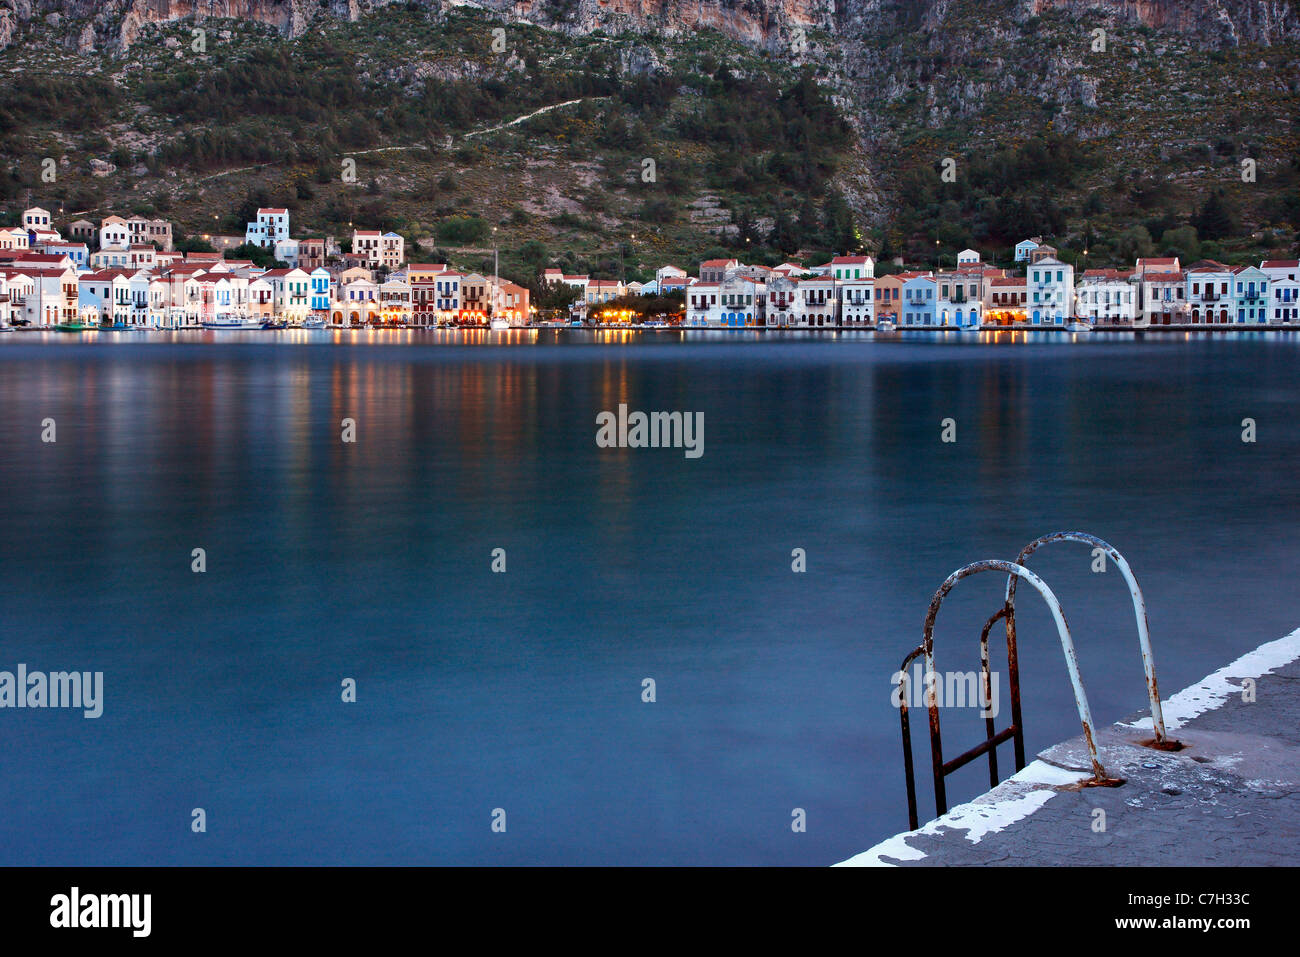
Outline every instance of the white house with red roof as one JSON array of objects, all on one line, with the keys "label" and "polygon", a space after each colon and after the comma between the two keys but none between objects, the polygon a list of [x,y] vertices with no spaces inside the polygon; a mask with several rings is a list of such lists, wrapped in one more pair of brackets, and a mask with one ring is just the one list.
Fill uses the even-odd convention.
[{"label": "white house with red roof", "polygon": [[834,256],[828,265],[830,274],[835,280],[852,280],[874,278],[874,260],[870,255]]},{"label": "white house with red roof", "polygon": [[83,269],[88,267],[90,253],[87,244],[79,242],[71,242],[58,240],[42,244],[41,251],[47,255],[66,256],[76,268]]},{"label": "white house with red roof", "polygon": [[1213,260],[1200,260],[1186,268],[1186,299],[1190,308],[1190,321],[1195,324],[1227,323],[1231,321],[1232,299],[1232,288],[1236,277],[1230,267]]},{"label": "white house with red roof", "polygon": [[1139,314],[1138,287],[1133,271],[1103,268],[1085,270],[1080,277],[1075,293],[1076,297],[1073,315],[1085,320],[1094,325],[1111,326],[1128,326],[1134,324]]},{"label": "white house with red roof", "polygon": [[1162,272],[1149,270],[1138,274],[1139,305],[1135,326],[1179,325],[1189,321],[1190,308],[1186,298],[1186,274],[1181,271]]},{"label": "white house with red roof", "polygon": [[1259,268],[1271,281],[1286,280],[1300,280],[1300,260],[1266,260],[1261,263]]},{"label": "white house with red roof", "polygon": [[873,277],[863,277],[843,280],[836,284],[839,301],[839,318],[842,325],[849,328],[874,326],[874,287],[875,281]]},{"label": "white house with red roof", "polygon": [[812,275],[799,278],[798,283],[797,311],[794,325],[808,328],[831,327],[838,325],[838,305],[835,279],[829,275]]},{"label": "white house with red roof", "polygon": [[737,259],[712,259],[701,262],[699,266],[699,279],[703,282],[721,282],[729,272],[735,269],[740,265]]},{"label": "white house with red roof", "polygon": [[247,224],[245,242],[272,249],[278,243],[289,239],[289,211],[284,208],[258,208],[255,220]]},{"label": "white house with red roof", "polygon": [[19,320],[26,320],[26,301],[34,292],[36,281],[29,273],[0,271],[0,325],[16,325]]},{"label": "white house with red roof", "polygon": [[62,268],[54,267],[21,270],[22,274],[32,278],[33,286],[25,301],[22,317],[34,326],[52,326],[59,323],[76,321],[78,313],[78,291],[77,272],[70,266]]},{"label": "white house with red roof", "polygon": [[1150,274],[1165,274],[1181,272],[1179,256],[1154,258],[1148,257],[1136,259],[1135,274],[1140,277]]},{"label": "white house with red roof", "polygon": [[102,219],[99,230],[99,249],[104,249],[110,246],[126,248],[131,242],[131,232],[129,224],[124,218],[115,215],[111,215]]},{"label": "white house with red roof", "polygon": [[1268,322],[1293,325],[1300,324],[1300,279],[1282,279],[1270,279],[1269,288],[1270,301]]},{"label": "white house with red roof", "polygon": [[0,250],[28,250],[30,246],[30,240],[27,231],[18,226],[9,228],[0,228]]}]

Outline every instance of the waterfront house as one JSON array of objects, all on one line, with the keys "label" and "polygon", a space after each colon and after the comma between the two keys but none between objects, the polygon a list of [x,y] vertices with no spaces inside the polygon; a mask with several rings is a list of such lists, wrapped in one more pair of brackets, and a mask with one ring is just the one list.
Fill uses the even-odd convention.
[{"label": "waterfront house", "polygon": [[276,317],[276,290],[272,282],[268,280],[263,275],[252,279],[248,282],[246,312],[249,317],[267,321]]},{"label": "waterfront house", "polygon": [[443,322],[454,321],[462,312],[462,284],[466,275],[454,270],[444,270],[435,277],[435,299],[436,319]]},{"label": "waterfront house", "polygon": [[1186,274],[1180,271],[1164,272],[1147,272],[1141,275],[1138,284],[1140,303],[1136,325],[1147,326],[1182,324],[1190,320],[1190,308],[1186,298]]},{"label": "waterfront house", "polygon": [[77,274],[72,267],[22,268],[21,273],[32,278],[32,288],[26,295],[21,318],[26,319],[32,326],[52,326],[59,323],[75,321],[79,313],[78,306],[79,293]]},{"label": "waterfront house", "polygon": [[299,323],[309,315],[311,309],[310,302],[310,274],[299,268],[281,268],[267,271],[259,278],[269,283],[274,291],[277,316],[292,323]]},{"label": "waterfront house", "polygon": [[[1075,299],[1073,267],[1051,256],[1033,260],[1027,270],[1027,283],[1029,298],[1027,308],[1031,324],[1049,323],[1063,325],[1070,318]],[[1050,247],[1040,245],[1034,251],[1033,256]]]},{"label": "waterfront house", "polygon": [[390,271],[398,269],[405,260],[404,253],[404,237],[394,232],[390,231],[382,234],[380,238],[380,265]]},{"label": "waterfront house", "polygon": [[113,215],[101,219],[98,244],[100,251],[110,246],[125,248],[131,244],[131,232],[127,221],[121,217]]},{"label": "waterfront house", "polygon": [[1136,262],[1135,273],[1137,277],[1144,277],[1149,274],[1168,274],[1181,272],[1180,259],[1176,257],[1152,258],[1138,258]]},{"label": "waterfront house", "polygon": [[737,259],[714,259],[701,262],[699,266],[699,279],[703,282],[720,282],[725,279],[728,272],[735,269],[740,265]]},{"label": "waterfront house", "polygon": [[1296,324],[1300,322],[1300,280],[1281,278],[1269,280],[1269,289],[1271,303],[1269,321],[1273,323],[1286,324]]},{"label": "waterfront house", "polygon": [[1030,252],[1029,261],[1031,265],[1040,261],[1047,259],[1056,259],[1057,250],[1055,247],[1045,244],[1040,244],[1035,249]]},{"label": "waterfront house", "polygon": [[97,231],[93,222],[83,219],[77,219],[68,224],[68,233],[71,240],[87,243],[88,245],[97,241]]},{"label": "waterfront house", "polygon": [[341,271],[337,281],[340,286],[345,285],[359,279],[365,279],[373,282],[375,277],[370,269],[364,266],[352,266]]},{"label": "waterfront house", "polygon": [[691,285],[686,293],[687,305],[685,324],[692,327],[720,325],[720,313],[718,309],[719,281],[701,281]]},{"label": "waterfront house", "polygon": [[326,241],[322,238],[306,238],[298,241],[298,260],[296,264],[310,273],[324,266],[326,261]]},{"label": "waterfront house", "polygon": [[133,216],[125,221],[128,232],[128,244],[138,244],[149,243],[164,251],[172,251],[172,227],[169,221],[158,219],[152,219],[140,216]]},{"label": "waterfront house", "polygon": [[22,213],[21,223],[24,229],[31,231],[51,230],[52,226],[49,210],[39,207],[30,207]]},{"label": "waterfront house", "polygon": [[135,270],[129,278],[128,295],[130,308],[128,313],[127,324],[134,326],[147,326],[151,324],[150,308],[151,304],[151,284],[154,278],[149,270]]},{"label": "waterfront house", "polygon": [[488,320],[488,308],[489,304],[488,287],[489,283],[485,276],[475,273],[463,276],[460,282],[461,290],[461,301],[458,317],[459,321],[471,324],[486,324]]},{"label": "waterfront house", "polygon": [[28,230],[29,247],[33,249],[42,249],[45,245],[54,243],[61,242],[62,238],[56,230],[42,229]]},{"label": "waterfront house", "polygon": [[358,277],[343,284],[341,294],[343,313],[343,325],[363,325],[373,321],[380,311],[380,287],[372,280],[362,277]]},{"label": "waterfront house", "polygon": [[665,265],[656,271],[657,290],[662,294],[675,290],[684,289],[687,283],[688,275],[684,269],[671,265]]},{"label": "waterfront house", "polygon": [[863,277],[843,280],[837,284],[839,315],[841,324],[846,327],[865,327],[875,325],[873,295],[875,282],[874,278]]},{"label": "waterfront house", "polygon": [[829,275],[810,275],[799,279],[797,304],[796,325],[804,328],[833,327],[838,325],[836,283],[835,279]]},{"label": "waterfront house", "polygon": [[1260,269],[1268,278],[1270,282],[1284,279],[1293,280],[1300,280],[1300,260],[1267,260],[1260,263]]},{"label": "waterfront house", "polygon": [[835,279],[841,281],[874,278],[874,259],[868,255],[852,256],[834,256],[830,263],[830,275]]},{"label": "waterfront house", "polygon": [[10,265],[11,269],[26,271],[41,269],[60,268],[73,268],[74,264],[70,257],[64,255],[27,252],[11,260]]},{"label": "waterfront house", "polygon": [[982,297],[983,273],[978,270],[967,269],[951,273],[939,273],[935,276],[937,292],[934,314],[936,325],[962,328],[978,328],[983,322],[983,301]]},{"label": "waterfront house", "polygon": [[47,255],[67,257],[78,270],[88,268],[90,252],[88,246],[84,243],[76,243],[59,240],[57,241],[44,243],[41,247],[42,252]]},{"label": "waterfront house", "polygon": [[901,322],[902,291],[905,283],[911,279],[928,274],[923,272],[902,272],[895,274],[876,278],[874,284],[875,308],[875,317],[877,322],[887,318],[897,323]]},{"label": "waterfront house", "polygon": [[0,250],[24,251],[30,249],[30,239],[27,231],[18,226],[10,228],[0,229]]},{"label": "waterfront house", "polygon": [[94,270],[113,269],[124,269],[129,267],[131,262],[131,250],[125,245],[111,244],[107,246],[102,246],[89,256],[89,268]]},{"label": "waterfront house", "polygon": [[1230,267],[1212,260],[1202,260],[1190,265],[1186,271],[1186,299],[1189,305],[1192,324],[1230,323],[1230,311],[1232,307],[1232,288],[1235,281],[1235,275]]},{"label": "waterfront house", "polygon": [[377,230],[353,230],[351,254],[363,257],[365,263],[372,267],[378,267],[382,262],[381,242],[382,234]]},{"label": "waterfront house", "polygon": [[497,277],[496,282],[496,289],[494,300],[493,317],[506,319],[511,326],[518,327],[526,325],[530,317],[529,292],[527,288],[513,282]]},{"label": "waterfront house", "polygon": [[995,325],[1009,325],[1026,322],[1028,318],[1027,306],[1028,296],[1028,285],[1025,277],[992,276],[987,279],[984,288],[985,321]]},{"label": "waterfront house", "polygon": [[292,268],[300,268],[300,242],[292,237],[275,242],[273,254],[275,260],[286,264]]},{"label": "waterfront house", "polygon": [[[130,274],[122,269],[82,273],[78,277],[78,315],[83,322],[95,324],[108,324],[114,321],[114,302],[120,299],[125,313],[129,298]],[[115,294],[115,289],[120,290],[120,294]]]},{"label": "waterfront house", "polygon": [[902,288],[901,317],[899,326],[936,325],[936,304],[937,292],[936,277],[927,274],[913,276],[905,281]]},{"label": "waterfront house", "polygon": [[1233,300],[1231,315],[1235,316],[1236,323],[1253,324],[1262,324],[1268,321],[1269,298],[1268,294],[1269,278],[1260,268],[1251,266],[1233,268],[1234,277],[1232,286]]},{"label": "waterfront house", "polygon": [[605,303],[624,295],[626,290],[619,280],[588,280],[584,300],[588,307],[595,306]]},{"label": "waterfront house", "polygon": [[798,293],[799,279],[779,274],[774,271],[774,275],[766,285],[765,326],[783,328],[796,325],[798,313]]},{"label": "waterfront house", "polygon": [[313,315],[324,316],[329,312],[333,296],[332,280],[328,271],[322,266],[318,266],[309,272],[309,310]]},{"label": "waterfront house", "polygon": [[0,292],[5,301],[0,304],[0,319],[6,325],[13,325],[16,320],[27,318],[27,301],[34,293],[36,281],[30,274],[18,272],[0,273],[4,277]]},{"label": "waterfront house", "polygon": [[411,287],[413,321],[423,325],[431,325],[437,323],[437,277],[446,270],[446,264],[420,263],[412,263],[407,266],[407,280]]},{"label": "waterfront house", "polygon": [[1032,253],[1042,242],[1042,237],[1034,237],[1022,241],[1015,246],[1015,252],[1014,256],[1015,262],[1025,262],[1029,261]]},{"label": "waterfront house", "polygon": [[132,244],[127,249],[127,267],[134,269],[153,269],[156,265],[156,251],[152,244]]},{"label": "waterfront house", "polygon": [[1137,290],[1133,272],[1111,269],[1087,269],[1081,276],[1075,294],[1075,306],[1072,315],[1088,320],[1092,325],[1111,326],[1130,326],[1134,324],[1138,315]]},{"label": "waterfront house", "polygon": [[730,328],[756,327],[763,324],[762,297],[765,291],[765,284],[743,275],[733,274],[718,283],[716,289],[717,302],[715,309],[710,310],[706,324]]},{"label": "waterfront house", "polygon": [[413,306],[411,299],[411,288],[407,279],[390,278],[378,286],[379,317],[378,321],[385,324],[406,324],[412,322]]},{"label": "waterfront house", "polygon": [[286,208],[258,208],[255,220],[247,224],[244,242],[267,248],[274,248],[276,244],[289,238],[289,214]]}]

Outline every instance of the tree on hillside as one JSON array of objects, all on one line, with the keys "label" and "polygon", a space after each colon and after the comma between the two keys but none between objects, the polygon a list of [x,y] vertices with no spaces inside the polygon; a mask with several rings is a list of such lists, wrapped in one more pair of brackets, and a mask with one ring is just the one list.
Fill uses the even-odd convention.
[{"label": "tree on hillside", "polygon": [[1148,230],[1143,226],[1139,225],[1126,230],[1120,234],[1115,243],[1116,253],[1121,262],[1128,263],[1133,262],[1137,259],[1149,257],[1154,253],[1154,244]]},{"label": "tree on hillside", "polygon": [[1172,256],[1178,256],[1184,264],[1196,261],[1201,257],[1201,246],[1196,228],[1189,226],[1184,226],[1167,230],[1162,235],[1160,245],[1162,253]]},{"label": "tree on hillside", "polygon": [[1191,222],[1201,236],[1213,240],[1223,239],[1236,233],[1236,216],[1221,191],[1216,191],[1211,194],[1198,212],[1192,217]]}]

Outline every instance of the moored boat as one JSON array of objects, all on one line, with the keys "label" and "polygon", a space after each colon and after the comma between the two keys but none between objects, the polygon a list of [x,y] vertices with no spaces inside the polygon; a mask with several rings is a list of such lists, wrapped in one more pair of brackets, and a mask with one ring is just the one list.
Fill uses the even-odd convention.
[{"label": "moored boat", "polygon": [[224,316],[202,321],[202,328],[212,330],[258,329],[262,327],[262,320],[245,316]]}]

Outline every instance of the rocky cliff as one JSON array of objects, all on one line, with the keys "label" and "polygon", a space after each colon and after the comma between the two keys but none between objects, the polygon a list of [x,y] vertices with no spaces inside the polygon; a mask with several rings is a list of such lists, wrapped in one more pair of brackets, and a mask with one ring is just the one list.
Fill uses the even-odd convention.
[{"label": "rocky cliff", "polygon": [[[120,51],[134,42],[148,25],[190,18],[242,19],[271,25],[290,38],[302,35],[317,18],[355,19],[392,3],[425,8],[435,13],[451,6],[477,7],[508,19],[571,33],[588,33],[594,30],[652,30],[670,33],[712,27],[736,39],[770,47],[784,46],[802,30],[819,29],[839,35],[897,30],[942,31],[955,0],[0,0],[0,48],[27,38],[35,41],[56,31],[66,43],[82,50]],[[1300,38],[1300,17],[1292,0],[1018,0],[1011,16],[1021,21],[1056,10],[1084,20],[1115,19],[1195,35],[1214,45],[1269,44]]]}]

